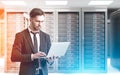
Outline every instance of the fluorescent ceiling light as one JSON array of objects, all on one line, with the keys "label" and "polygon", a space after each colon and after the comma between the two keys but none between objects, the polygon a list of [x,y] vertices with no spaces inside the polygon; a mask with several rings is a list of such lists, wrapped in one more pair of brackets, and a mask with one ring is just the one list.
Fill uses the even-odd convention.
[{"label": "fluorescent ceiling light", "polygon": [[67,5],[68,1],[45,1],[46,3],[46,5]]},{"label": "fluorescent ceiling light", "polygon": [[3,4],[8,5],[26,5],[24,1],[1,1]]},{"label": "fluorescent ceiling light", "polygon": [[110,0],[92,0],[94,1],[90,1],[88,5],[109,5],[114,1]]}]

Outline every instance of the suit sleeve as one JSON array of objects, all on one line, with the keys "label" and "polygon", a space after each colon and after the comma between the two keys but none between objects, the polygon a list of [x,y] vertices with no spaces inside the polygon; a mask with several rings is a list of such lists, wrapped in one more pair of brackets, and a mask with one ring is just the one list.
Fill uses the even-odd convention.
[{"label": "suit sleeve", "polygon": [[16,62],[28,62],[32,61],[31,58],[31,54],[22,54],[22,50],[24,50],[23,47],[24,43],[23,38],[21,34],[22,33],[17,33],[15,37],[15,38],[12,50],[11,57],[11,61]]},{"label": "suit sleeve", "polygon": [[[50,36],[47,34],[46,33],[46,37],[47,49],[47,53],[46,53],[47,55],[50,49],[51,45],[51,43]],[[40,66],[44,67],[46,64],[46,60],[49,64],[49,61],[43,58],[39,59],[41,60],[41,64],[43,65]]]},{"label": "suit sleeve", "polygon": [[50,49],[51,45],[51,43],[50,36],[48,34],[47,37],[47,44],[48,42],[47,49],[47,55]]}]

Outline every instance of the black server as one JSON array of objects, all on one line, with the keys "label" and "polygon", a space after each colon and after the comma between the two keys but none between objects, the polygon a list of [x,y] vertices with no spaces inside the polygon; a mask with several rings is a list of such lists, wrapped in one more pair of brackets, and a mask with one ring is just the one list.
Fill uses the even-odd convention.
[{"label": "black server", "polygon": [[[52,42],[53,42],[55,41],[54,36],[55,38],[54,33],[54,28],[55,30],[54,25],[54,12],[52,11],[47,12],[46,10],[45,15],[45,20],[42,27],[42,30],[50,35],[51,41]],[[55,72],[56,71],[55,68],[56,65],[54,63],[52,64],[48,64],[48,71],[51,72]]]},{"label": "black server", "polygon": [[111,21],[111,49],[110,53],[111,61],[111,65],[116,68],[120,70],[120,10],[116,10],[118,11],[113,12],[110,17]]},{"label": "black server", "polygon": [[107,33],[108,33],[107,37],[108,35],[107,42],[108,40],[107,44],[108,42],[108,46],[107,49],[108,47],[107,54],[108,58],[110,58],[110,54],[111,46],[111,26],[110,15],[114,12],[118,10],[118,8],[108,8],[107,11]]},{"label": "black server", "polygon": [[82,26],[83,32],[83,47],[82,51],[83,49],[83,54],[82,59],[83,57],[82,61],[83,59],[82,63],[83,61],[82,65],[83,63],[83,72],[106,72],[106,59],[107,61],[106,56],[106,42],[105,38],[106,40],[105,31],[105,24],[106,26],[105,22],[106,18],[105,20],[105,12],[103,11],[83,11],[83,15],[84,19],[83,20],[85,21],[82,21],[83,23],[82,22],[83,26],[82,24],[83,28]]},{"label": "black server", "polygon": [[80,58],[79,43],[79,12],[58,12],[58,42],[70,42],[70,46],[67,51],[65,55],[66,56],[61,57],[58,61],[58,71],[61,72],[76,72],[76,71],[80,70]]}]

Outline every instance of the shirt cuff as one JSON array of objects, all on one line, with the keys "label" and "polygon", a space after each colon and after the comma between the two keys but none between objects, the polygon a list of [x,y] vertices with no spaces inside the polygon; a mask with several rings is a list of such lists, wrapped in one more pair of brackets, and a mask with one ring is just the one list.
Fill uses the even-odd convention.
[{"label": "shirt cuff", "polygon": [[33,54],[31,54],[31,58],[32,62],[34,59],[33,58]]}]

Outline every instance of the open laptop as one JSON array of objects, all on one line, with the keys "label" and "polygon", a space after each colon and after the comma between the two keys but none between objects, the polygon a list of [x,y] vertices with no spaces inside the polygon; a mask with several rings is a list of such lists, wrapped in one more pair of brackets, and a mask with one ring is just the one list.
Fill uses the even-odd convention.
[{"label": "open laptop", "polygon": [[53,42],[47,56],[48,57],[59,56],[57,57],[64,56],[70,44],[70,42]]}]

